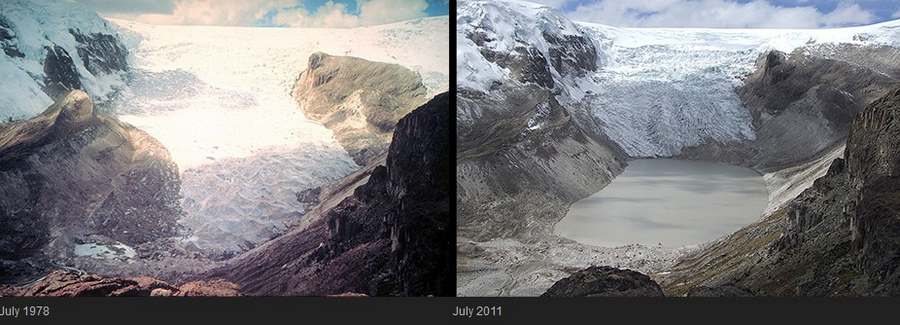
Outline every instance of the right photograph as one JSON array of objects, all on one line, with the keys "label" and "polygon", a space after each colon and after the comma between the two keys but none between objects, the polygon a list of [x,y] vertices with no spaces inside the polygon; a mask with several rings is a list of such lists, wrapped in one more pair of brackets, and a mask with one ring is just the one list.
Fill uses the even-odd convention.
[{"label": "right photograph", "polygon": [[900,4],[890,1],[784,1],[768,0],[574,1],[460,0],[456,2],[457,107],[456,112],[457,294],[463,296],[632,297],[900,296]]}]

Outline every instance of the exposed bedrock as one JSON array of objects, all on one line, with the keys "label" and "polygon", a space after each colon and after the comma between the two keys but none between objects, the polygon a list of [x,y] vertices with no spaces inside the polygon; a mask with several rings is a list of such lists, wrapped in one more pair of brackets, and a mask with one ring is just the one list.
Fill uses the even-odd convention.
[{"label": "exposed bedrock", "polygon": [[[284,235],[239,256],[224,266],[207,273],[204,277],[227,279],[241,285],[243,293],[255,295],[330,295],[351,292],[372,295],[395,295],[414,296],[455,294],[451,229],[453,225],[449,210],[450,190],[450,107],[449,94],[444,92],[398,121],[383,165],[367,166],[372,171],[363,184],[356,187],[348,184],[357,184],[359,175],[349,175],[348,179],[337,183],[348,185],[343,190],[330,188],[325,190],[339,196],[345,190],[353,191],[337,203],[321,202],[311,223],[298,226]],[[321,208],[321,204],[329,204],[330,208]]]},{"label": "exposed bedrock", "polygon": [[176,167],[165,148],[146,133],[113,118],[95,113],[93,103],[86,93],[77,90],[69,92],[37,117],[0,126],[0,261],[0,278],[5,282],[32,275],[72,257],[74,246],[89,236],[98,236],[107,241],[133,246],[175,235],[178,230],[177,221],[182,213],[178,202],[180,182]]},{"label": "exposed bedrock", "polygon": [[693,286],[732,283],[761,295],[895,295],[900,293],[900,271],[900,237],[896,198],[900,192],[896,178],[899,169],[897,136],[900,126],[897,122],[900,112],[900,89],[896,89],[867,106],[852,122],[843,159],[833,160],[826,174],[818,179],[789,204],[751,225],[684,258],[662,282],[667,291],[680,294]]},{"label": "exposed bedrock", "polygon": [[648,276],[632,270],[625,270],[604,266],[593,266],[582,270],[578,271],[569,276],[558,281],[544,293],[541,297],[663,297],[663,292],[660,286]]},{"label": "exposed bedrock", "polygon": [[473,93],[461,93],[458,97],[458,113],[465,115],[476,115],[478,117],[459,121],[457,128],[457,220],[459,236],[477,240],[496,238],[516,238],[527,239],[550,234],[555,223],[563,217],[568,205],[599,190],[624,169],[624,152],[602,136],[585,132],[568,109],[559,104],[549,91],[534,87],[510,91],[498,97]]},{"label": "exposed bedrock", "polygon": [[396,64],[381,63],[348,56],[332,56],[318,51],[310,56],[307,69],[299,75],[292,91],[293,96],[308,118],[322,123],[334,132],[336,138],[358,165],[365,166],[373,159],[384,153],[390,143],[393,129],[400,118],[427,101],[428,92],[418,73]]},{"label": "exposed bedrock", "polygon": [[900,83],[900,65],[896,59],[900,58],[900,49],[846,44],[801,47],[789,54],[776,51],[770,51],[760,56],[753,73],[746,78],[743,86],[737,89],[738,95],[751,114],[757,139],[748,142],[723,144],[712,142],[685,150],[682,156],[686,158],[717,160],[749,166],[765,171],[785,168],[810,159],[826,149],[844,141],[853,118],[868,104],[879,98]]}]

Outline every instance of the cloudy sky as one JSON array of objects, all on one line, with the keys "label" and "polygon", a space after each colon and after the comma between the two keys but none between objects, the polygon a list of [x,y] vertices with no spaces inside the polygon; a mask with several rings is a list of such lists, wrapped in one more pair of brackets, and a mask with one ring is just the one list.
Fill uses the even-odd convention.
[{"label": "cloudy sky", "polygon": [[546,4],[559,9],[575,20],[601,23],[619,26],[660,27],[677,27],[788,28],[821,28],[863,25],[895,19],[900,19],[900,0],[629,0],[529,0]]},{"label": "cloudy sky", "polygon": [[187,24],[210,25],[256,26],[328,27],[350,27],[383,24],[422,17],[448,15],[448,0],[75,0],[95,10],[104,16],[128,19],[157,24]]}]

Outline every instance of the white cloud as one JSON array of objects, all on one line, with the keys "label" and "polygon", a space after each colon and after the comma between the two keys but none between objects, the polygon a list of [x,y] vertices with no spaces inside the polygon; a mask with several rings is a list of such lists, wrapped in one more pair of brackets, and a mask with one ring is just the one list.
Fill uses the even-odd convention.
[{"label": "white cloud", "polygon": [[154,24],[230,25],[252,25],[264,19],[268,13],[274,12],[273,22],[276,24],[299,27],[350,27],[381,24],[426,16],[425,11],[428,5],[425,0],[357,0],[358,14],[348,14],[346,5],[329,1],[317,8],[313,14],[310,9],[297,5],[297,0],[174,0],[174,7],[170,14],[111,14],[111,16]]},{"label": "white cloud", "polygon": [[267,12],[296,5],[294,1],[288,0],[175,0],[172,12],[168,14],[113,15],[111,16],[135,20],[152,24],[179,24],[202,25],[251,25],[264,17]]},{"label": "white cloud", "polygon": [[777,6],[766,0],[755,0],[744,3],[739,3],[733,0],[649,0],[634,2],[605,0],[579,6],[568,14],[576,20],[595,22],[620,26],[661,27],[718,27],[741,28],[806,28],[829,27],[871,23],[875,18],[873,14],[863,9],[858,4],[840,3],[833,12],[823,13],[811,6],[787,7]]},{"label": "white cloud", "polygon": [[320,7],[312,14],[304,8],[280,10],[273,19],[276,24],[285,25],[293,27],[350,27],[383,24],[422,17],[426,16],[425,9],[429,6],[425,0],[360,0],[358,4],[359,10],[358,15],[346,13],[346,8],[344,4],[328,1]]},{"label": "white cloud", "polygon": [[530,2],[532,2],[546,5],[550,7],[556,8],[560,8],[563,5],[569,1],[570,0],[530,0]]}]

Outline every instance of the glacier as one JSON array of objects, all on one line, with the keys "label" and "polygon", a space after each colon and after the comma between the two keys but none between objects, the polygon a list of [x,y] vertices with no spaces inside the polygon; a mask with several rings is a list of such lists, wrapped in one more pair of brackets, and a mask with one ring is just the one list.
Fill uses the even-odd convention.
[{"label": "glacier", "polygon": [[120,119],[148,132],[167,148],[181,171],[183,206],[187,215],[181,222],[192,231],[188,239],[202,249],[219,253],[240,252],[268,240],[284,231],[304,212],[304,207],[296,198],[296,192],[331,182],[359,169],[325,126],[307,119],[291,96],[294,80],[306,68],[309,55],[317,51],[403,65],[419,73],[431,93],[446,91],[449,85],[448,20],[445,16],[384,25],[349,29],[223,27],[215,26],[166,26],[111,19],[123,35],[132,55],[130,80],[113,105]]},{"label": "glacier", "polygon": [[[758,56],[770,50],[789,52],[808,45],[841,43],[900,46],[900,20],[866,26],[829,29],[714,29],[692,28],[623,28],[591,23],[569,21],[558,11],[543,5],[518,0],[461,0],[458,7],[457,30],[457,85],[460,89],[492,95],[498,85],[514,85],[521,83],[510,76],[510,71],[488,60],[484,51],[499,51],[508,53],[517,46],[529,47],[550,58],[546,35],[575,35],[590,39],[598,50],[596,71],[583,75],[567,75],[558,71],[548,62],[554,81],[553,91],[558,94],[557,99],[566,106],[587,111],[602,131],[634,158],[676,156],[685,148],[713,140],[721,143],[738,142],[755,138],[750,115],[733,91],[751,71]],[[483,112],[459,112],[458,121],[478,118]],[[475,38],[484,43],[477,46]]]}]

